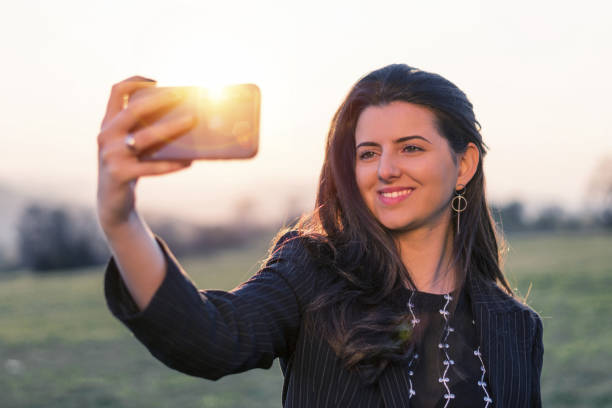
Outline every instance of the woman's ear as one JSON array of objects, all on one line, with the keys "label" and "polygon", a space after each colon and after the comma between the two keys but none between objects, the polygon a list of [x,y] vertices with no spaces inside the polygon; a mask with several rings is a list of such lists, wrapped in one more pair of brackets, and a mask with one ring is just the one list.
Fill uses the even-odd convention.
[{"label": "woman's ear", "polygon": [[458,168],[458,175],[456,189],[460,189],[461,188],[460,184],[466,186],[471,179],[474,175],[477,169],[479,161],[480,156],[479,151],[477,147],[474,143],[470,142],[467,146],[466,150],[459,155]]}]

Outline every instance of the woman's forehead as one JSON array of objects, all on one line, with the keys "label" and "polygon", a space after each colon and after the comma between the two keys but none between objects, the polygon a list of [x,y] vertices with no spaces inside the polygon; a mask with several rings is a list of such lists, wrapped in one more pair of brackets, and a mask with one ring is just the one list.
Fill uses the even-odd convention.
[{"label": "woman's forehead", "polygon": [[429,109],[420,105],[415,104],[402,101],[395,101],[385,105],[375,105],[369,106],[363,110],[358,119],[355,134],[355,140],[356,144],[369,141],[376,142],[384,142],[407,136],[418,135],[430,139],[440,138],[435,121],[436,119],[434,113]]}]

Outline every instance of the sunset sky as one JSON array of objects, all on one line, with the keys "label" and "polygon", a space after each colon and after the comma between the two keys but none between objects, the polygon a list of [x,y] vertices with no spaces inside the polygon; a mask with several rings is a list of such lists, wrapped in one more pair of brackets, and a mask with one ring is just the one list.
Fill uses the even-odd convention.
[{"label": "sunset sky", "polygon": [[248,161],[198,162],[181,173],[139,180],[138,206],[200,221],[227,219],[245,196],[257,203],[255,214],[264,218],[277,218],[285,212],[290,198],[306,209],[311,209],[323,155],[323,147],[331,117],[353,83],[369,71],[397,61],[443,75],[464,90],[472,102],[490,150],[484,161],[489,198],[500,203],[515,197],[535,206],[553,204],[575,209],[584,207],[587,183],[599,160],[612,153],[612,82],[611,9],[608,2],[519,1],[509,2],[382,1],[374,2],[344,1],[314,2],[270,1],[115,1],[93,2],[56,0],[12,2],[0,15],[1,64],[0,103],[0,182],[57,201],[94,206],[97,177],[97,134],[112,83],[137,74],[157,79],[160,85],[211,85],[250,82],[258,84],[262,92],[261,140],[258,157]]}]

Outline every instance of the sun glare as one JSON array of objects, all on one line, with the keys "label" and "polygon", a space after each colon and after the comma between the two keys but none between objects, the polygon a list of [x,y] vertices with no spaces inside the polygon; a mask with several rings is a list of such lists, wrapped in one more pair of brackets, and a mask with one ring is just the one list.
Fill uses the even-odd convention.
[{"label": "sun glare", "polygon": [[220,80],[208,81],[204,83],[200,81],[181,81],[181,83],[174,81],[168,82],[164,80],[163,86],[195,87],[197,90],[198,97],[207,99],[215,103],[222,101],[227,95],[227,87],[231,85],[240,83],[240,81],[232,80]]},{"label": "sun glare", "polygon": [[223,99],[225,95],[226,84],[222,84],[218,83],[220,84],[215,84],[211,86],[204,87],[206,90],[209,98],[214,101],[219,101]]}]

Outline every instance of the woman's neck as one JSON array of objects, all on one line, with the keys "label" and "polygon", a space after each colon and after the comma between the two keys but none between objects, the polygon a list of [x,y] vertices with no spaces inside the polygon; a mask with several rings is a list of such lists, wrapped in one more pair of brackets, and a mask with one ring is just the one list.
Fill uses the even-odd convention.
[{"label": "woman's neck", "polygon": [[[453,250],[453,242],[452,231],[449,227],[449,220],[443,220],[442,222],[409,231],[405,231],[395,236],[402,260],[417,290],[425,292],[441,294],[450,292],[455,289],[455,268],[450,268]],[[409,284],[406,279],[406,287]]]}]

